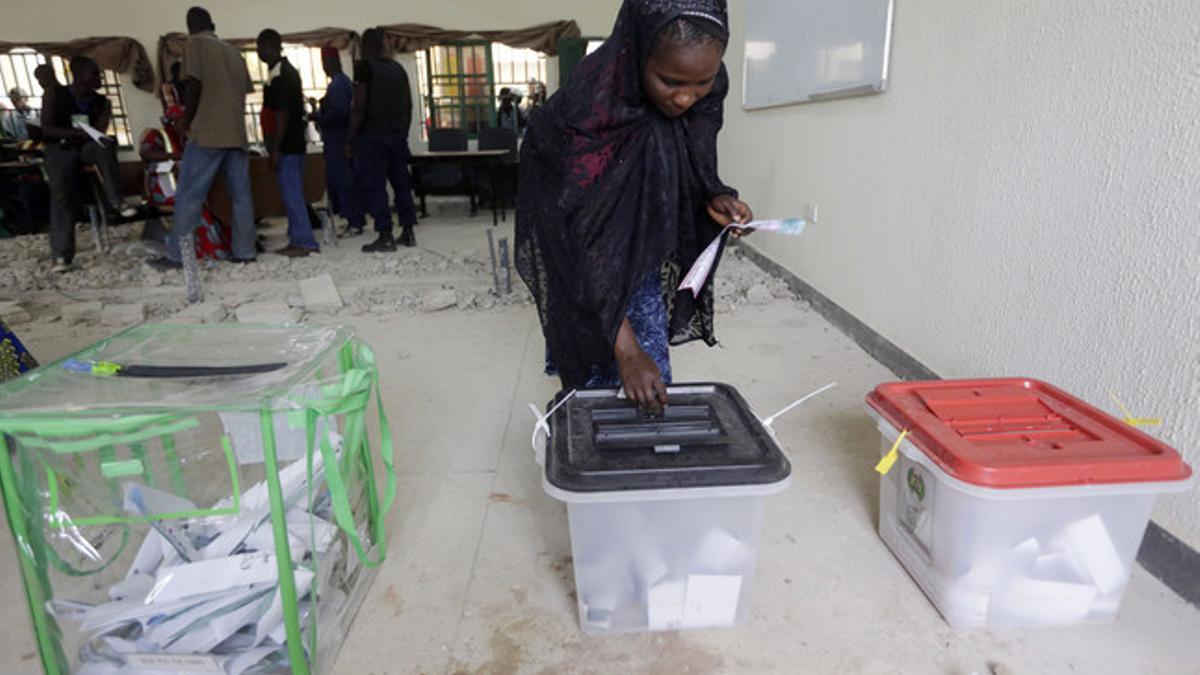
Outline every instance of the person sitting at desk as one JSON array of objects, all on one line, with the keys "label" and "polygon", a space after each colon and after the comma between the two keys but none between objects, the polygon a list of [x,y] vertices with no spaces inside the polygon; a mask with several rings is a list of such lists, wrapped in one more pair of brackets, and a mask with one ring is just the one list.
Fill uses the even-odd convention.
[{"label": "person sitting at desk", "polygon": [[7,138],[22,141],[31,139],[29,126],[38,124],[28,103],[27,94],[17,86],[8,91],[8,96],[13,106],[13,110],[5,110],[0,117],[0,134]]},{"label": "person sitting at desk", "polygon": [[136,215],[136,209],[123,203],[118,191],[119,178],[115,144],[106,138],[93,138],[88,132],[108,130],[111,119],[111,102],[98,91],[101,85],[100,69],[94,60],[85,56],[76,56],[70,60],[72,84],[54,89],[48,106],[44,107],[41,120],[46,142],[44,150],[46,170],[51,194],[50,243],[54,271],[59,273],[71,270],[75,251],[75,225],[80,204],[78,193],[81,164],[96,167],[107,204],[103,205],[124,217]]}]

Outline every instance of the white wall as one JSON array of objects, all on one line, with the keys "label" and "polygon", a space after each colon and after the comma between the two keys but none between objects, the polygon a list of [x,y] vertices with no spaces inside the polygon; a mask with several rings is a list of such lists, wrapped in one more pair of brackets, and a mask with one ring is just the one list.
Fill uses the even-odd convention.
[{"label": "white wall", "polygon": [[[756,235],[753,244],[944,377],[1021,375],[1047,379],[1099,406],[1113,409],[1106,392],[1113,388],[1137,415],[1165,419],[1152,433],[1181,450],[1195,468],[1200,468],[1200,107],[1200,5],[1194,0],[964,2],[960,0],[899,1],[896,8],[890,89],[883,95],[745,113],[741,107],[743,2],[731,2],[735,35],[727,62],[734,79],[721,146],[722,176],[740,189],[760,215],[801,215],[805,200],[820,204],[820,224],[798,239]],[[1200,546],[1200,490],[1160,500],[1155,520],[1194,547]]]},{"label": "white wall", "polygon": [[[607,35],[616,16],[619,0],[561,0],[553,3],[528,0],[454,2],[449,0],[397,3],[384,0],[360,0],[339,4],[261,0],[198,0],[194,2],[127,0],[104,0],[100,2],[80,2],[76,0],[40,0],[34,4],[26,4],[23,11],[6,11],[0,27],[0,40],[14,41],[57,40],[94,35],[126,35],[142,41],[157,69],[156,53],[158,36],[168,32],[186,32],[185,12],[193,3],[209,8],[220,36],[251,37],[267,26],[284,33],[334,25],[361,31],[370,26],[397,23],[422,23],[452,29],[491,29],[520,28],[549,21],[575,19],[585,35]],[[135,89],[126,77],[121,78],[135,138],[146,126],[157,125],[160,112],[155,96]],[[412,76],[416,65],[411,56],[401,59]]]}]

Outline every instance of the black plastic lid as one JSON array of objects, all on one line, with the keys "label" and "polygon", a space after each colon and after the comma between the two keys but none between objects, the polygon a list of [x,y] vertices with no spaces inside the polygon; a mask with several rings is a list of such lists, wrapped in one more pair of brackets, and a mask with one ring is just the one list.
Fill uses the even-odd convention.
[{"label": "black plastic lid", "polygon": [[[675,385],[669,388],[669,405],[661,416],[651,416],[639,410],[633,402],[615,397],[613,390],[581,390],[555,413],[550,421],[551,441],[544,464],[549,483],[560,489],[573,492],[602,492],[774,484],[787,478],[792,468],[780,449],[734,387],[720,384]],[[559,394],[552,406],[558,403],[565,394]]]}]

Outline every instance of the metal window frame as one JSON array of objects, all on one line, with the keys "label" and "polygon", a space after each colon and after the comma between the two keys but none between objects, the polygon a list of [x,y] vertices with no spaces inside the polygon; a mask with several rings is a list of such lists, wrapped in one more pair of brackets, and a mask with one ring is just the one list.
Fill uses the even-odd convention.
[{"label": "metal window frame", "polygon": [[[495,126],[497,122],[494,100],[495,76],[492,42],[484,40],[465,40],[436,45],[426,50],[425,65],[426,91],[425,110],[432,128],[456,128],[465,130],[470,138],[477,138],[479,129],[485,124]],[[486,72],[482,74],[467,74],[463,72],[464,49],[482,47],[486,61]],[[453,67],[456,72],[434,73],[433,51],[438,49],[453,50]],[[435,96],[436,88],[446,83],[457,83],[457,95]],[[468,80],[473,84],[482,84],[485,94],[481,96],[465,96]],[[457,123],[450,126],[439,124],[442,111],[449,111],[457,115]],[[476,112],[473,129],[468,110],[483,111],[483,113]]]},{"label": "metal window frame", "polygon": [[[260,116],[263,105],[263,94],[269,70],[265,64],[258,60],[256,48],[252,46],[240,50],[250,76],[254,91],[246,96],[244,115],[244,120],[248,138],[251,144],[261,144],[265,142],[260,123]],[[322,48],[296,43],[283,43],[284,49],[309,49],[309,60],[314,64],[314,85],[317,75],[323,77],[323,73],[315,69],[320,68],[321,60],[320,53]],[[320,99],[325,94],[325,90],[318,87],[302,88],[305,99],[314,98]],[[298,64],[292,63],[301,74],[303,87],[304,70]]]},{"label": "metal window frame", "polygon": [[[8,65],[7,71],[15,81],[10,82],[5,68],[0,67],[0,94],[7,100],[7,92],[14,87],[20,87],[28,92],[31,98],[37,100],[39,105],[32,108],[40,113],[43,95],[37,93],[40,88],[33,76],[33,70],[39,65],[49,62],[62,79],[69,81],[69,62],[58,56],[47,56],[29,48],[18,48],[0,55],[0,62]],[[122,84],[117,72],[101,68],[102,83],[99,91],[109,99],[112,108],[111,127],[117,139],[119,149],[128,150],[133,148],[134,141]]]}]

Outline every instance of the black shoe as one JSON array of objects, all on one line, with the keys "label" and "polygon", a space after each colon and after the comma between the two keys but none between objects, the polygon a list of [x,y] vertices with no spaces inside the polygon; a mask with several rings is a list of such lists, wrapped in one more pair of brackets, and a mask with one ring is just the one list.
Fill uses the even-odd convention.
[{"label": "black shoe", "polygon": [[315,253],[319,253],[319,249],[309,249],[292,244],[289,243],[288,245],[275,251],[276,255],[281,255],[290,258],[299,258],[306,257]]},{"label": "black shoe", "polygon": [[399,239],[399,244],[406,247],[416,247],[415,237],[412,225],[405,225]]},{"label": "black shoe", "polygon": [[154,259],[148,260],[144,263],[153,269],[162,272],[181,269],[183,266],[181,262],[177,262],[165,257],[162,257]]},{"label": "black shoe", "polygon": [[257,262],[257,259],[253,257],[249,258],[242,258],[232,257],[228,259],[230,263],[243,265],[255,263]]},{"label": "black shoe", "polygon": [[375,241],[362,247],[362,251],[366,253],[387,252],[394,252],[397,248],[395,240],[389,236],[380,235]]}]

